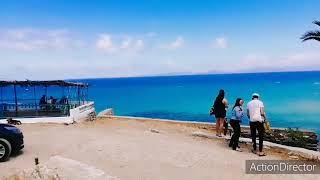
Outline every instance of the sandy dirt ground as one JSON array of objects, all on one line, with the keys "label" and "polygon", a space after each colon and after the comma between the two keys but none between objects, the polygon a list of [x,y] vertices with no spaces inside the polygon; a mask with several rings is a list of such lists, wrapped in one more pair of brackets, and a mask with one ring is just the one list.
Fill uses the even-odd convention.
[{"label": "sandy dirt ground", "polygon": [[[199,128],[185,125],[163,122],[148,121],[126,120],[118,119],[114,120],[100,119],[95,122],[89,122],[81,124],[65,125],[43,124],[23,124],[18,127],[23,131],[25,138],[25,148],[22,153],[10,158],[10,162],[0,163],[0,177],[6,176],[34,167],[34,158],[38,157],[41,163],[46,161],[53,156],[58,155],[88,164],[104,171],[109,175],[127,180],[172,179],[190,179],[194,180],[207,179],[246,179],[250,180],[265,179],[271,180],[279,179],[283,180],[320,179],[320,175],[253,175],[245,174],[245,160],[258,159],[284,159],[281,155],[270,151],[266,157],[260,157],[249,152],[249,149],[243,148],[245,152],[238,152],[230,150],[227,146],[227,142],[222,139],[208,139],[191,136],[192,132],[199,131]],[[151,129],[157,129],[159,133],[151,132]],[[202,131],[208,131],[203,128]]]}]

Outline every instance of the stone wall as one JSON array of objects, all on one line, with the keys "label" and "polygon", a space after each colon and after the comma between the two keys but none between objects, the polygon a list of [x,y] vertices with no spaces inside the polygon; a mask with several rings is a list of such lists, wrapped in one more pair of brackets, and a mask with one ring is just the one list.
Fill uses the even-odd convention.
[{"label": "stone wall", "polygon": [[113,116],[114,114],[113,109],[111,108],[107,109],[106,109],[102,111],[99,113],[98,112],[98,117],[109,116]]}]

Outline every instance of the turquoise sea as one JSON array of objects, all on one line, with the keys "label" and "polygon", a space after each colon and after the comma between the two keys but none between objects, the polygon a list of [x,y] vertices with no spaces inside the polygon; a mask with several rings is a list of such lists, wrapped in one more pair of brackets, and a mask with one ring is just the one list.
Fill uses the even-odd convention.
[{"label": "turquoise sea", "polygon": [[[211,105],[220,88],[226,90],[226,97],[231,105],[228,112],[230,118],[231,107],[237,97],[241,97],[247,102],[249,101],[253,92],[259,93],[264,104],[268,119],[273,127],[284,127],[299,128],[315,130],[320,134],[320,72],[284,72],[282,73],[261,73],[239,74],[199,75],[148,77],[120,78],[90,79],[75,80],[82,82],[86,82],[90,84],[89,95],[90,99],[94,100],[97,112],[101,111],[107,108],[113,108],[116,115],[157,118],[191,121],[206,122],[215,122],[214,118],[208,115]],[[243,122],[244,125],[249,124],[246,118]]]}]

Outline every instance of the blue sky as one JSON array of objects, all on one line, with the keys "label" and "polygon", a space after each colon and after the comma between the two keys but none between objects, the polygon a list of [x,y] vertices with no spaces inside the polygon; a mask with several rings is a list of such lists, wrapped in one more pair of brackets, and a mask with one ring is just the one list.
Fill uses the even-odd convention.
[{"label": "blue sky", "polygon": [[320,0],[250,0],[172,1],[164,0],[124,1],[88,1],[75,0],[71,1],[51,0],[26,1],[2,0],[0,4],[0,79],[57,79],[78,78],[142,76],[168,74],[227,73],[274,71],[320,70],[320,43],[310,42],[301,43],[299,38],[304,32],[318,28],[311,22],[320,18]]}]

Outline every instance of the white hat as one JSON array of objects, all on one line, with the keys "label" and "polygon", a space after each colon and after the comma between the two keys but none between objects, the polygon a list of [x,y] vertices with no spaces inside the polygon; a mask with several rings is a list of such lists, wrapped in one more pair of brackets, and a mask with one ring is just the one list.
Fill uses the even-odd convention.
[{"label": "white hat", "polygon": [[253,93],[252,96],[252,97],[256,96],[259,97],[261,96],[257,93]]}]

